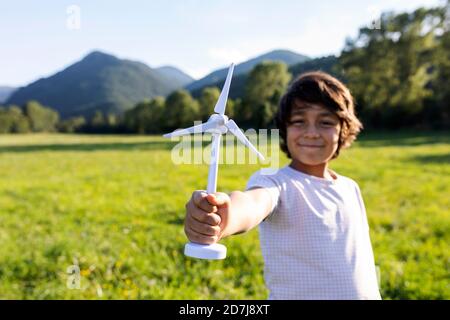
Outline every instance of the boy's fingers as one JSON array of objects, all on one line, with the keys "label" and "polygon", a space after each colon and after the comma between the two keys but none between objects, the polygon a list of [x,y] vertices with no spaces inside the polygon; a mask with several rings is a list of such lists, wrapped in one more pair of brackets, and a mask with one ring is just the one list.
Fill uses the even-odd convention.
[{"label": "boy's fingers", "polygon": [[207,198],[208,194],[204,191],[202,190],[198,190],[193,193],[192,198],[193,201],[196,206],[206,212],[217,212],[217,207],[216,207],[208,202],[206,198]]},{"label": "boy's fingers", "polygon": [[215,213],[207,213],[197,208],[195,208],[189,211],[192,218],[200,222],[208,224],[212,226],[220,225],[221,221],[221,216]]},{"label": "boy's fingers", "polygon": [[211,213],[216,213],[218,209],[217,210],[217,206],[210,204],[206,198],[206,197],[202,199],[197,206],[199,208],[206,212]]},{"label": "boy's fingers", "polygon": [[198,206],[201,201],[208,195],[205,191],[201,190],[198,190],[194,191],[191,197],[194,203],[194,204]]},{"label": "boy's fingers", "polygon": [[218,241],[219,237],[217,236],[206,236],[198,233],[191,229],[189,225],[185,224],[185,233],[190,241],[201,244],[212,244]]},{"label": "boy's fingers", "polygon": [[221,206],[228,205],[230,201],[230,200],[229,196],[225,193],[217,192],[218,193],[211,194],[207,194],[206,198],[208,202],[212,205],[217,206]]},{"label": "boy's fingers", "polygon": [[215,226],[204,223],[199,222],[194,219],[190,217],[187,217],[187,221],[186,221],[191,229],[196,232],[202,235],[207,236],[218,236],[220,233],[220,227],[216,225]]}]

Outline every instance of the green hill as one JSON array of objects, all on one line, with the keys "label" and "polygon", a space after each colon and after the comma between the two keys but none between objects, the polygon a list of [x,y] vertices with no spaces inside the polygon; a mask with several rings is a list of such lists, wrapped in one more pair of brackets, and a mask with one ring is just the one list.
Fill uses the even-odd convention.
[{"label": "green hill", "polygon": [[155,69],[156,70],[162,74],[163,76],[171,78],[178,81],[182,86],[188,85],[194,81],[194,78],[193,78],[179,69],[172,66],[163,66]]},{"label": "green hill", "polygon": [[6,86],[0,86],[0,103],[2,103],[7,100],[16,89],[17,88]]},{"label": "green hill", "polygon": [[[289,72],[293,75],[293,79],[304,72],[311,71],[315,71],[320,70],[334,75],[340,77],[335,73],[334,67],[337,63],[337,57],[333,56],[328,56],[307,60],[300,63],[289,66]],[[233,80],[231,83],[230,91],[229,95],[231,99],[241,98],[245,95],[245,88],[248,76],[250,70],[245,73],[243,73],[233,76]],[[193,96],[198,98],[201,94],[202,90],[206,87],[214,87],[222,88],[225,81],[226,73],[223,78],[219,80],[199,88],[192,90],[191,93]]]},{"label": "green hill", "polygon": [[[234,71],[234,78],[242,74],[246,74],[252,70],[256,65],[264,61],[270,60],[271,61],[280,61],[285,63],[288,65],[292,65],[306,61],[310,59],[309,57],[290,51],[286,50],[275,50],[259,56],[244,62],[236,65]],[[186,89],[192,92],[204,87],[211,86],[218,82],[222,82],[223,83],[228,71],[228,67],[221,69],[217,70],[198,80],[186,86]]]},{"label": "green hill", "polygon": [[137,102],[157,96],[164,96],[174,90],[183,86],[185,82],[177,77],[172,77],[166,72],[159,71],[139,62],[119,59],[111,55],[100,52],[94,51],[80,61],[49,77],[40,79],[14,92],[5,104],[14,104],[21,105],[30,100],[37,100],[42,104],[51,107],[59,112],[62,118],[81,115],[90,117],[98,110],[104,113],[120,113],[134,106]]}]

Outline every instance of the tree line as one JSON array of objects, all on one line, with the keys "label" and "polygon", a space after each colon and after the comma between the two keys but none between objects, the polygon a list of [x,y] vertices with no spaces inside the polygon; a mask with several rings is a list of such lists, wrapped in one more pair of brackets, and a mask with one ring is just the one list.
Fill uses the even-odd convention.
[{"label": "tree line", "polygon": [[337,71],[346,82],[355,97],[360,115],[370,127],[396,128],[400,127],[435,128],[450,128],[450,6],[448,0],[445,6],[428,9],[420,8],[411,13],[394,14],[389,12],[381,15],[377,28],[361,28],[356,39],[348,39],[337,66]]},{"label": "tree line", "polygon": [[[445,6],[427,9],[420,8],[410,13],[383,13],[376,25],[360,28],[357,38],[347,39],[345,47],[339,57],[315,59],[289,68],[283,63],[266,61],[255,66],[245,80],[243,94],[237,98],[228,100],[226,114],[234,119],[244,128],[269,128],[274,126],[273,118],[280,98],[292,79],[305,71],[322,69],[331,73],[348,85],[355,99],[357,113],[366,128],[394,128],[407,127],[430,129],[450,128],[450,61],[449,2]],[[218,87],[205,87],[195,99],[187,90],[176,90],[166,97],[158,97],[138,103],[131,109],[120,115],[96,113],[92,118],[76,117],[60,120],[57,112],[34,101],[30,101],[23,106],[0,107],[0,132],[40,132],[44,131],[77,132],[158,134],[193,125],[194,120],[207,121],[221,92]]]},{"label": "tree line", "polygon": [[[219,97],[221,91],[216,87],[207,87],[202,90],[200,97],[196,100],[187,90],[176,90],[166,97],[158,97],[140,102],[122,115],[109,114],[105,115],[99,110],[89,119],[79,116],[61,120],[56,111],[35,101],[29,101],[23,106],[16,106],[0,107],[0,133],[56,132],[75,133],[130,133],[153,134],[171,131],[183,127],[191,126],[194,121],[206,121],[213,112],[213,108]],[[245,96],[234,100],[228,98],[226,114],[249,127],[263,128],[269,126],[276,108],[279,99],[291,78],[286,65],[282,63],[266,61],[256,66],[250,74]]]}]

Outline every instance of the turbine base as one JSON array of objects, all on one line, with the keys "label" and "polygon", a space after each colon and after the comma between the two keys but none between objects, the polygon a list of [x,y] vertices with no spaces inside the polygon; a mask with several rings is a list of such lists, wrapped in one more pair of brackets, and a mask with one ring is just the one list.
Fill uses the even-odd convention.
[{"label": "turbine base", "polygon": [[225,246],[221,244],[217,243],[209,245],[204,245],[190,242],[185,245],[184,252],[185,255],[190,257],[199,259],[216,260],[225,259],[226,257],[227,250]]}]

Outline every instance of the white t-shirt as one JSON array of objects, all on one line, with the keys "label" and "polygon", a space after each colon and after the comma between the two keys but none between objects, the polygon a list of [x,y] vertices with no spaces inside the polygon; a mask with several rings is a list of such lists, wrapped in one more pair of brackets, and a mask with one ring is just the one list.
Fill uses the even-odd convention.
[{"label": "white t-shirt", "polygon": [[351,179],[340,175],[328,169],[337,178],[333,180],[311,176],[287,166],[280,169],[274,175],[264,175],[259,171],[252,175],[247,184],[246,190],[261,187],[266,189],[270,193],[272,201],[272,210],[268,217],[260,224],[260,238],[262,253],[265,261],[264,274],[266,285],[270,292],[269,299],[381,299],[379,291],[365,208],[358,184]]}]

